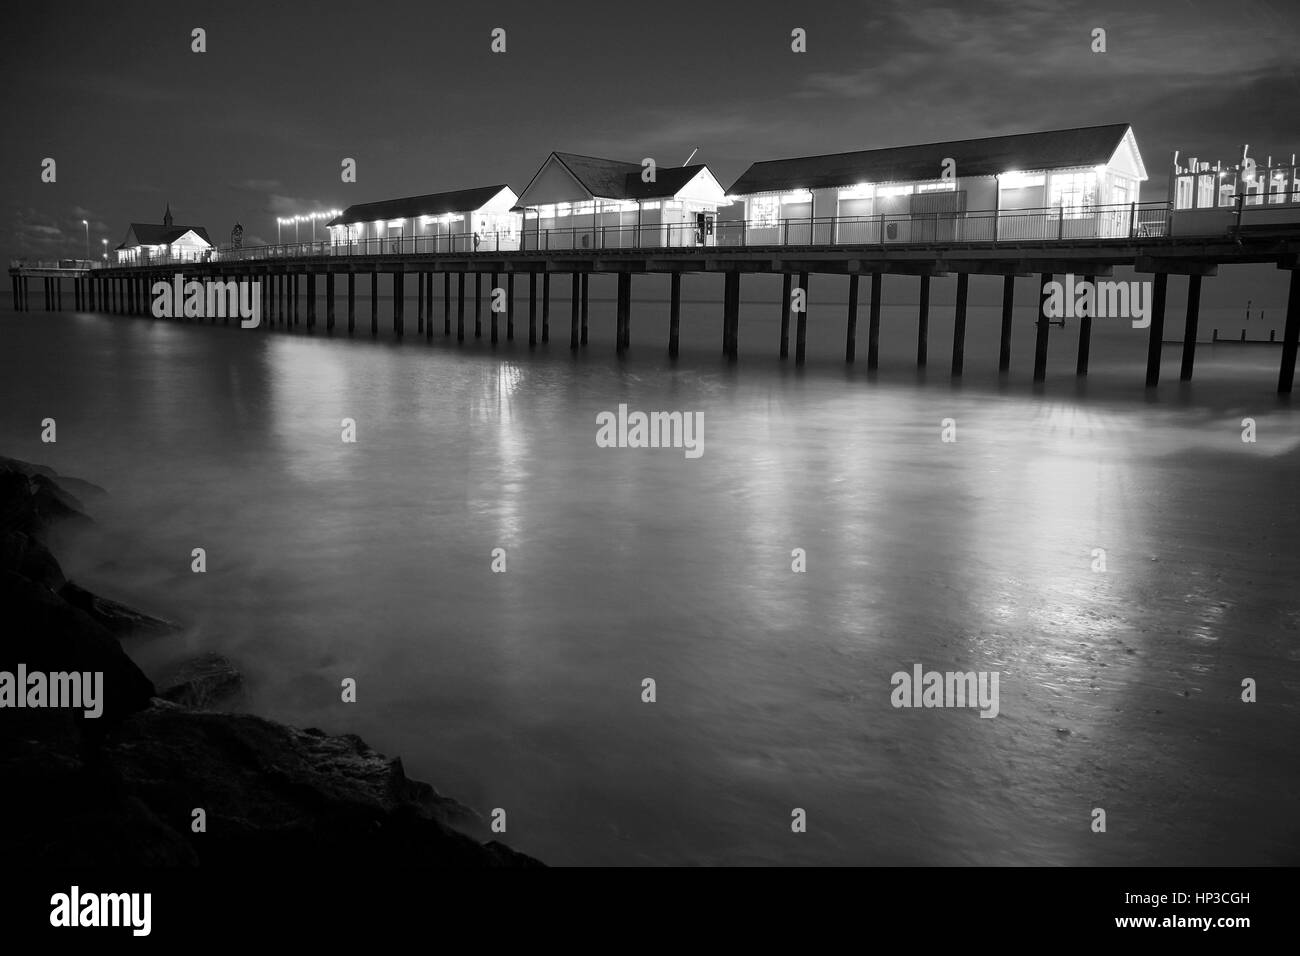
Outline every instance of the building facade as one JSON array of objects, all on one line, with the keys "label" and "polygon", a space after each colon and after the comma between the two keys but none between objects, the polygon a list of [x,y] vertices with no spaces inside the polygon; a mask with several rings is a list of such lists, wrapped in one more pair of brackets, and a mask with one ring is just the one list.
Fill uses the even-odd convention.
[{"label": "building facade", "polygon": [[755,163],[731,186],[723,236],[744,245],[835,244],[1125,236],[1133,230],[1141,185],[1148,178],[1131,127],[1123,124],[871,150]]},{"label": "building facade", "polygon": [[211,255],[213,245],[204,226],[175,226],[169,205],[165,210],[162,224],[131,223],[124,241],[115,248],[118,263],[125,265],[143,265],[153,262],[188,261],[202,261]]},{"label": "building facade", "polygon": [[489,186],[353,205],[328,222],[332,251],[338,254],[420,252],[465,252],[519,249],[522,215],[513,209],[518,197],[508,185]]},{"label": "building facade", "polygon": [[518,203],[524,217],[524,249],[675,247],[716,244],[716,222],[719,209],[726,201],[723,189],[705,164],[651,169],[640,164],[553,151],[524,189]]}]

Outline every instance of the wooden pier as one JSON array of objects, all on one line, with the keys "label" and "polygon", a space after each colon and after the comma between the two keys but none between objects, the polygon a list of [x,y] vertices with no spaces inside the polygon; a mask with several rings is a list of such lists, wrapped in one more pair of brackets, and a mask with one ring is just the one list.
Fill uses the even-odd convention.
[{"label": "wooden pier", "polygon": [[[379,335],[378,278],[383,273],[392,281],[392,332],[399,337],[405,333],[405,280],[411,275],[416,288],[416,331],[434,336],[437,276],[442,275],[442,335],[451,336],[454,307],[456,341],[464,341],[468,275],[473,277],[474,338],[483,337],[483,279],[489,277],[494,289],[503,274],[509,291],[504,319],[506,341],[515,339],[515,276],[528,276],[528,345],[539,341],[548,343],[552,278],[568,275],[572,291],[569,346],[577,351],[588,343],[588,276],[598,272],[617,276],[615,348],[622,355],[632,347],[634,277],[643,273],[671,275],[669,356],[679,354],[681,276],[686,273],[719,274],[722,280],[722,354],[731,361],[739,358],[742,279],[750,274],[782,275],[780,359],[789,357],[791,295],[795,287],[807,294],[812,276],[849,276],[845,360],[856,362],[860,277],[869,275],[866,363],[871,371],[879,367],[881,281],[883,274],[913,276],[918,281],[917,366],[926,366],[931,282],[955,274],[957,295],[951,374],[959,377],[964,369],[967,296],[971,274],[1004,277],[998,367],[1003,374],[1011,368],[1010,337],[1015,277],[1039,276],[1040,298],[1033,363],[1033,381],[1045,381],[1051,324],[1044,312],[1048,283],[1058,276],[1109,277],[1118,265],[1152,276],[1154,294],[1148,336],[1146,386],[1158,386],[1169,277],[1187,277],[1188,295],[1180,380],[1193,378],[1201,278],[1215,275],[1220,265],[1271,263],[1291,273],[1277,391],[1292,391],[1300,332],[1300,238],[1293,229],[1218,237],[980,243],[844,246],[697,247],[375,254],[226,259],[208,262],[155,262],[148,265],[64,268],[49,264],[10,266],[15,309],[31,310],[30,280],[42,280],[46,310],[62,309],[66,281],[73,309],[148,316],[153,283],[181,274],[186,280],[260,280],[263,325],[300,325],[315,329],[321,285],[325,291],[326,330],[334,330],[338,282],[346,282],[346,332],[356,333],[356,276],[370,276],[370,335]],[[1091,318],[1079,321],[1077,376],[1088,375]],[[795,363],[806,359],[807,308],[795,315]],[[489,338],[498,343],[500,314],[491,309]]]}]

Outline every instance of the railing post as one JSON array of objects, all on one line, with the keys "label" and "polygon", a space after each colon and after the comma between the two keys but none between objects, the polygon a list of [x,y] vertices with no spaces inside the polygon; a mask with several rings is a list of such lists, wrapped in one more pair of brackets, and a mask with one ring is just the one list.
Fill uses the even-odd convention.
[{"label": "railing post", "polygon": [[1130,221],[1129,238],[1132,239],[1136,237],[1137,228],[1136,211],[1136,202],[1132,202],[1130,208]]},{"label": "railing post", "polygon": [[1058,240],[1064,239],[1063,238],[1064,204],[1059,208],[1058,217]]}]

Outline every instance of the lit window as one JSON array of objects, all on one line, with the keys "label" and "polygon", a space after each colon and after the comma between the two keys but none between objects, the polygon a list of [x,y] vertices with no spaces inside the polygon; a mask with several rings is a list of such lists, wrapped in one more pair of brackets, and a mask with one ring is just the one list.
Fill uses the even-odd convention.
[{"label": "lit window", "polygon": [[951,191],[955,191],[955,181],[946,181],[948,182],[929,183],[925,183],[917,185],[917,191],[921,193],[930,192]]},{"label": "lit window", "polygon": [[877,197],[890,197],[912,194],[912,186],[910,185],[890,186],[877,187],[876,193]]},{"label": "lit window", "polygon": [[1091,213],[1091,208],[1096,202],[1096,177],[1092,172],[1078,173],[1054,174],[1051,179],[1049,205],[1054,208],[1061,207],[1069,218],[1081,218]]},{"label": "lit window", "polygon": [[1177,178],[1175,194],[1175,209],[1187,209],[1192,208],[1193,188],[1191,176],[1183,176]]},{"label": "lit window", "polygon": [[851,187],[841,188],[838,193],[839,200],[846,200],[870,198],[874,195],[874,186],[871,184],[858,184]]},{"label": "lit window", "polygon": [[556,217],[566,217],[570,215],[571,207],[571,203],[564,202],[556,204]]},{"label": "lit window", "polygon": [[1203,174],[1197,177],[1197,204],[1198,208],[1207,208],[1212,207],[1214,203],[1215,183],[1216,177],[1212,175]]},{"label": "lit window", "polygon": [[796,190],[785,193],[780,197],[782,203],[797,203],[810,202],[812,199],[812,193],[808,190]]},{"label": "lit window", "polygon": [[748,217],[756,227],[773,227],[777,225],[779,219],[780,205],[780,199],[776,196],[755,196],[750,199],[749,204]]},{"label": "lit window", "polygon": [[1028,174],[1017,172],[1003,173],[999,178],[1001,189],[1018,189],[1040,187],[1045,184],[1045,174]]},{"label": "lit window", "polygon": [[657,201],[652,201],[650,202],[646,202],[642,204],[642,210],[658,210],[660,207],[660,203]]}]

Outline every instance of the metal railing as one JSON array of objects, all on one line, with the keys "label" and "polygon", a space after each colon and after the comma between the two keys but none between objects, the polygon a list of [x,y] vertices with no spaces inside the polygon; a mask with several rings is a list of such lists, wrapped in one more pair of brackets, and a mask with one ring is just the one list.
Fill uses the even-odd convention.
[{"label": "metal railing", "polygon": [[[687,250],[696,248],[877,247],[970,243],[998,245],[1030,241],[1137,240],[1172,236],[1172,212],[1167,201],[1113,205],[792,218],[762,220],[712,219],[702,231],[696,223],[594,225],[538,229],[534,220],[520,232],[496,232],[478,235],[397,236],[281,243],[250,247],[213,249],[196,261],[201,262],[455,254],[491,254],[501,252],[621,250]],[[152,256],[121,264],[125,267],[195,263],[194,257]]]},{"label": "metal railing", "polygon": [[89,259],[73,259],[69,258],[54,260],[40,260],[23,257],[11,257],[10,262],[10,269],[28,268],[33,269],[60,269],[78,271],[106,267],[108,264],[99,260]]}]

